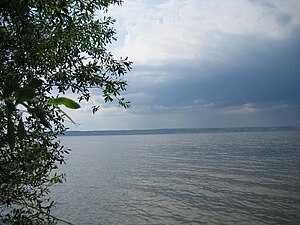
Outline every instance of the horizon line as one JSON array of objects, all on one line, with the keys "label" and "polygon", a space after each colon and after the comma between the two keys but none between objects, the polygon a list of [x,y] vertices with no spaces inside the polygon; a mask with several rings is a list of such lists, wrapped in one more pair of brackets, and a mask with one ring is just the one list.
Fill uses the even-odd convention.
[{"label": "horizon line", "polygon": [[300,131],[300,126],[276,126],[274,127],[237,127],[203,128],[167,128],[149,129],[145,129],[111,130],[67,130],[64,134],[67,136],[76,136],[80,135],[84,136],[93,135],[123,135],[156,134],[182,134],[187,133],[185,134],[192,133],[213,133],[236,132],[252,132],[275,131]]}]

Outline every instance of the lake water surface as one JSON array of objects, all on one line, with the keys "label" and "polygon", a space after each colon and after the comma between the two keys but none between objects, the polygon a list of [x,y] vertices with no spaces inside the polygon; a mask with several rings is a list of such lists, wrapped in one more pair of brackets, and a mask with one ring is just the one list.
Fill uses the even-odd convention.
[{"label": "lake water surface", "polygon": [[63,144],[73,150],[67,157],[67,164],[61,167],[61,171],[67,173],[67,182],[53,188],[52,195],[57,204],[52,214],[77,224],[202,224],[300,224],[300,131],[288,132],[255,132],[179,134],[100,136],[70,136],[62,137]]}]

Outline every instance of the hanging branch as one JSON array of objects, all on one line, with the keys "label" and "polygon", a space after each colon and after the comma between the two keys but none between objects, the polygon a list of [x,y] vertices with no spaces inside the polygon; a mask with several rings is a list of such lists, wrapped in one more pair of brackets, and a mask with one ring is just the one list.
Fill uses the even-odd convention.
[{"label": "hanging branch", "polygon": [[20,205],[22,205],[36,210],[56,220],[62,222],[66,224],[73,225],[73,223],[67,221],[59,218],[48,213],[44,211],[38,207],[29,203],[20,201],[20,200],[15,199],[11,197],[3,196],[5,195],[0,194],[0,197],[3,199],[9,200]]}]

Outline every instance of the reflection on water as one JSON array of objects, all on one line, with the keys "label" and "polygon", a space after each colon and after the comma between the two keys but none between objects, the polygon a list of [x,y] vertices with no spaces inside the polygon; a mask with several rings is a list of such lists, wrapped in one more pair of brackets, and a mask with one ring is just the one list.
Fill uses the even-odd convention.
[{"label": "reflection on water", "polygon": [[300,132],[257,132],[255,133],[222,133],[200,134],[105,136],[63,137],[63,143],[73,150],[62,170],[67,173],[67,183],[53,188],[53,197],[57,202],[57,206],[53,213],[76,224],[299,224],[300,218]]}]

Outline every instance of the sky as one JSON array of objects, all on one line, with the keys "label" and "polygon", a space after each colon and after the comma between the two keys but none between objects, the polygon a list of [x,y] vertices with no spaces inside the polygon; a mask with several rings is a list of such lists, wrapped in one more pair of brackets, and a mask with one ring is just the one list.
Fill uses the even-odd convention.
[{"label": "sky", "polygon": [[133,68],[125,77],[129,85],[123,96],[131,102],[131,108],[125,110],[115,104],[100,104],[101,95],[94,93],[93,102],[101,105],[99,112],[91,114],[91,104],[83,103],[81,109],[67,112],[79,124],[77,128],[70,123],[71,130],[111,130],[134,129],[185,128],[243,127],[264,126],[300,126],[300,0],[132,0],[125,0],[122,6],[114,6],[109,9],[109,15],[117,19],[116,25],[118,41],[108,48],[117,57],[128,57],[133,63]]}]

